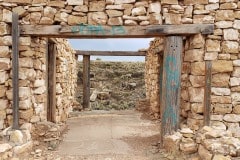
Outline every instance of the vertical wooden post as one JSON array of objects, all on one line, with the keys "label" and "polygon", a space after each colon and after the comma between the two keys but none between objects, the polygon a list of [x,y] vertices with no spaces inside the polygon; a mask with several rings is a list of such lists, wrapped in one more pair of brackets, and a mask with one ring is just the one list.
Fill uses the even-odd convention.
[{"label": "vertical wooden post", "polygon": [[90,56],[88,55],[84,55],[83,58],[83,108],[89,108],[90,106]]},{"label": "vertical wooden post", "polygon": [[211,104],[211,89],[212,73],[212,65],[211,61],[206,61],[205,64],[205,82],[204,99],[204,125],[210,125],[210,120]]},{"label": "vertical wooden post", "polygon": [[180,99],[181,78],[182,56],[182,47],[183,43],[182,38],[181,36],[169,36],[165,38],[164,48],[163,65],[162,85],[161,112],[161,142],[163,142],[163,138],[166,134],[167,135],[171,134],[179,128],[179,121]]},{"label": "vertical wooden post", "polygon": [[13,129],[19,129],[19,51],[18,47],[19,43],[19,28],[18,21],[19,17],[18,14],[14,13],[12,15],[12,70],[13,76],[12,80],[13,92]]},{"label": "vertical wooden post", "polygon": [[57,51],[56,44],[50,43],[49,42],[48,49],[48,99],[47,116],[47,120],[52,122],[56,122],[56,55]]},{"label": "vertical wooden post", "polygon": [[160,103],[160,116],[161,114],[161,110],[162,96],[162,90],[163,82],[162,84],[163,78],[163,57],[161,54],[159,62],[160,64],[160,70],[159,81],[160,85],[159,83],[159,89]]}]

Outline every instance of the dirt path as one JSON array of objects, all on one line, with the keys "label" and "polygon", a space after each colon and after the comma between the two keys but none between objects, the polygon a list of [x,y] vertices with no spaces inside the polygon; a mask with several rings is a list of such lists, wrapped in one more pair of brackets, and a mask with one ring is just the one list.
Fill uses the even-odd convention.
[{"label": "dirt path", "polygon": [[79,115],[75,118],[71,118],[68,122],[69,130],[65,136],[63,141],[60,145],[57,151],[53,152],[49,154],[47,159],[78,159],[101,160],[152,160],[157,159],[154,153],[156,153],[158,150],[156,146],[159,139],[159,122],[155,122],[147,120],[141,119],[141,113],[132,110],[130,111],[98,111],[84,112]]}]

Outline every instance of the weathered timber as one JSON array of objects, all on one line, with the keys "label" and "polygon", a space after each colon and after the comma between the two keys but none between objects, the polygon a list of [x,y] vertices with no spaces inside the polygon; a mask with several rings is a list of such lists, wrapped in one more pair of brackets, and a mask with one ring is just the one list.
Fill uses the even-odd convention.
[{"label": "weathered timber", "polygon": [[19,26],[18,22],[19,18],[18,14],[14,13],[12,15],[12,68],[13,78],[12,82],[13,90],[13,129],[19,129]]},{"label": "weathered timber", "polygon": [[105,56],[146,56],[146,52],[142,52],[126,51],[88,51],[76,50],[76,53],[74,54],[79,55],[92,55],[96,56],[94,55]]},{"label": "weathered timber", "polygon": [[206,61],[205,64],[205,82],[204,99],[204,125],[205,125],[209,126],[210,124],[210,120],[211,104],[211,89],[212,73],[212,62],[210,61]]},{"label": "weathered timber", "polygon": [[47,115],[47,120],[52,122],[56,122],[56,57],[57,49],[56,44],[52,43],[49,43],[48,48],[48,98]]},{"label": "weathered timber", "polygon": [[83,108],[89,108],[90,106],[90,56],[88,55],[84,55],[83,58]]},{"label": "weathered timber", "polygon": [[151,26],[146,30],[146,34],[155,35],[187,35],[199,33],[204,34],[209,34],[213,33],[214,27],[214,25],[210,24],[183,24],[181,25],[167,25],[155,26]]},{"label": "weathered timber", "polygon": [[182,54],[182,49],[183,41],[181,36],[168,36],[165,38],[164,47],[163,64],[162,79],[161,108],[161,141],[164,142],[163,140],[163,136],[173,134],[179,127],[179,121],[180,99],[180,95],[181,76]]},{"label": "weathered timber", "polygon": [[162,91],[163,81],[162,83],[163,79],[163,54],[161,51],[161,55],[159,56],[161,56],[159,61],[160,65],[160,69],[159,82],[159,89],[160,91],[159,90],[160,102],[160,116],[161,114],[161,109],[162,95]]},{"label": "weathered timber", "polygon": [[50,25],[21,25],[20,27],[21,31],[21,35],[31,35],[41,37],[48,37],[71,38],[141,38],[154,37],[166,35],[188,35],[201,33],[204,34],[209,34],[213,33],[214,25],[212,24],[193,24],[171,25],[161,25],[139,26],[115,26],[93,25],[89,25],[79,24],[81,25],[72,26]]}]

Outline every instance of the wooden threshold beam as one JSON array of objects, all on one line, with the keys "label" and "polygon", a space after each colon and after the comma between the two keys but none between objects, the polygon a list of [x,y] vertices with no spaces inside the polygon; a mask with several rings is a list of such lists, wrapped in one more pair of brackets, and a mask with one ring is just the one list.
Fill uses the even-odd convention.
[{"label": "wooden threshold beam", "polygon": [[18,22],[19,18],[18,14],[14,13],[12,15],[12,69],[13,77],[12,81],[13,91],[13,124],[12,128],[17,130],[18,128],[19,130],[19,24]]},{"label": "wooden threshold beam", "polygon": [[20,25],[21,35],[29,35],[41,37],[45,37],[74,38],[90,38],[88,39],[97,38],[143,38],[156,37],[166,35],[185,35],[200,34],[198,33],[205,34],[209,34],[213,33],[214,28],[214,24],[192,24],[170,25],[160,25],[138,26],[114,26],[96,25],[92,25],[78,24],[80,25],[72,26],[50,25]]},{"label": "wooden threshold beam", "polygon": [[78,55],[82,55],[97,56],[146,56],[146,52],[142,52],[128,51],[90,51],[76,50],[76,53],[74,54]]}]

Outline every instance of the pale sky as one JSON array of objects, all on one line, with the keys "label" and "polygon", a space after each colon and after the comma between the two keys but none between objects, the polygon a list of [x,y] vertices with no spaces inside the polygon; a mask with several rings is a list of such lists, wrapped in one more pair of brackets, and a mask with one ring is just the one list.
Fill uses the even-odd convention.
[{"label": "pale sky", "polygon": [[[69,41],[73,48],[77,50],[84,50],[103,51],[138,51],[139,49],[148,48],[149,46],[150,41],[154,39],[150,38],[148,38],[142,39],[144,38],[139,38],[137,39],[69,39]],[[129,57],[121,56],[110,56],[112,57],[106,56],[92,56],[92,58],[90,59],[94,60],[98,57],[102,59],[100,60],[111,61],[144,61],[145,57],[137,57],[127,56]],[[81,59],[81,55],[79,58]]]}]

